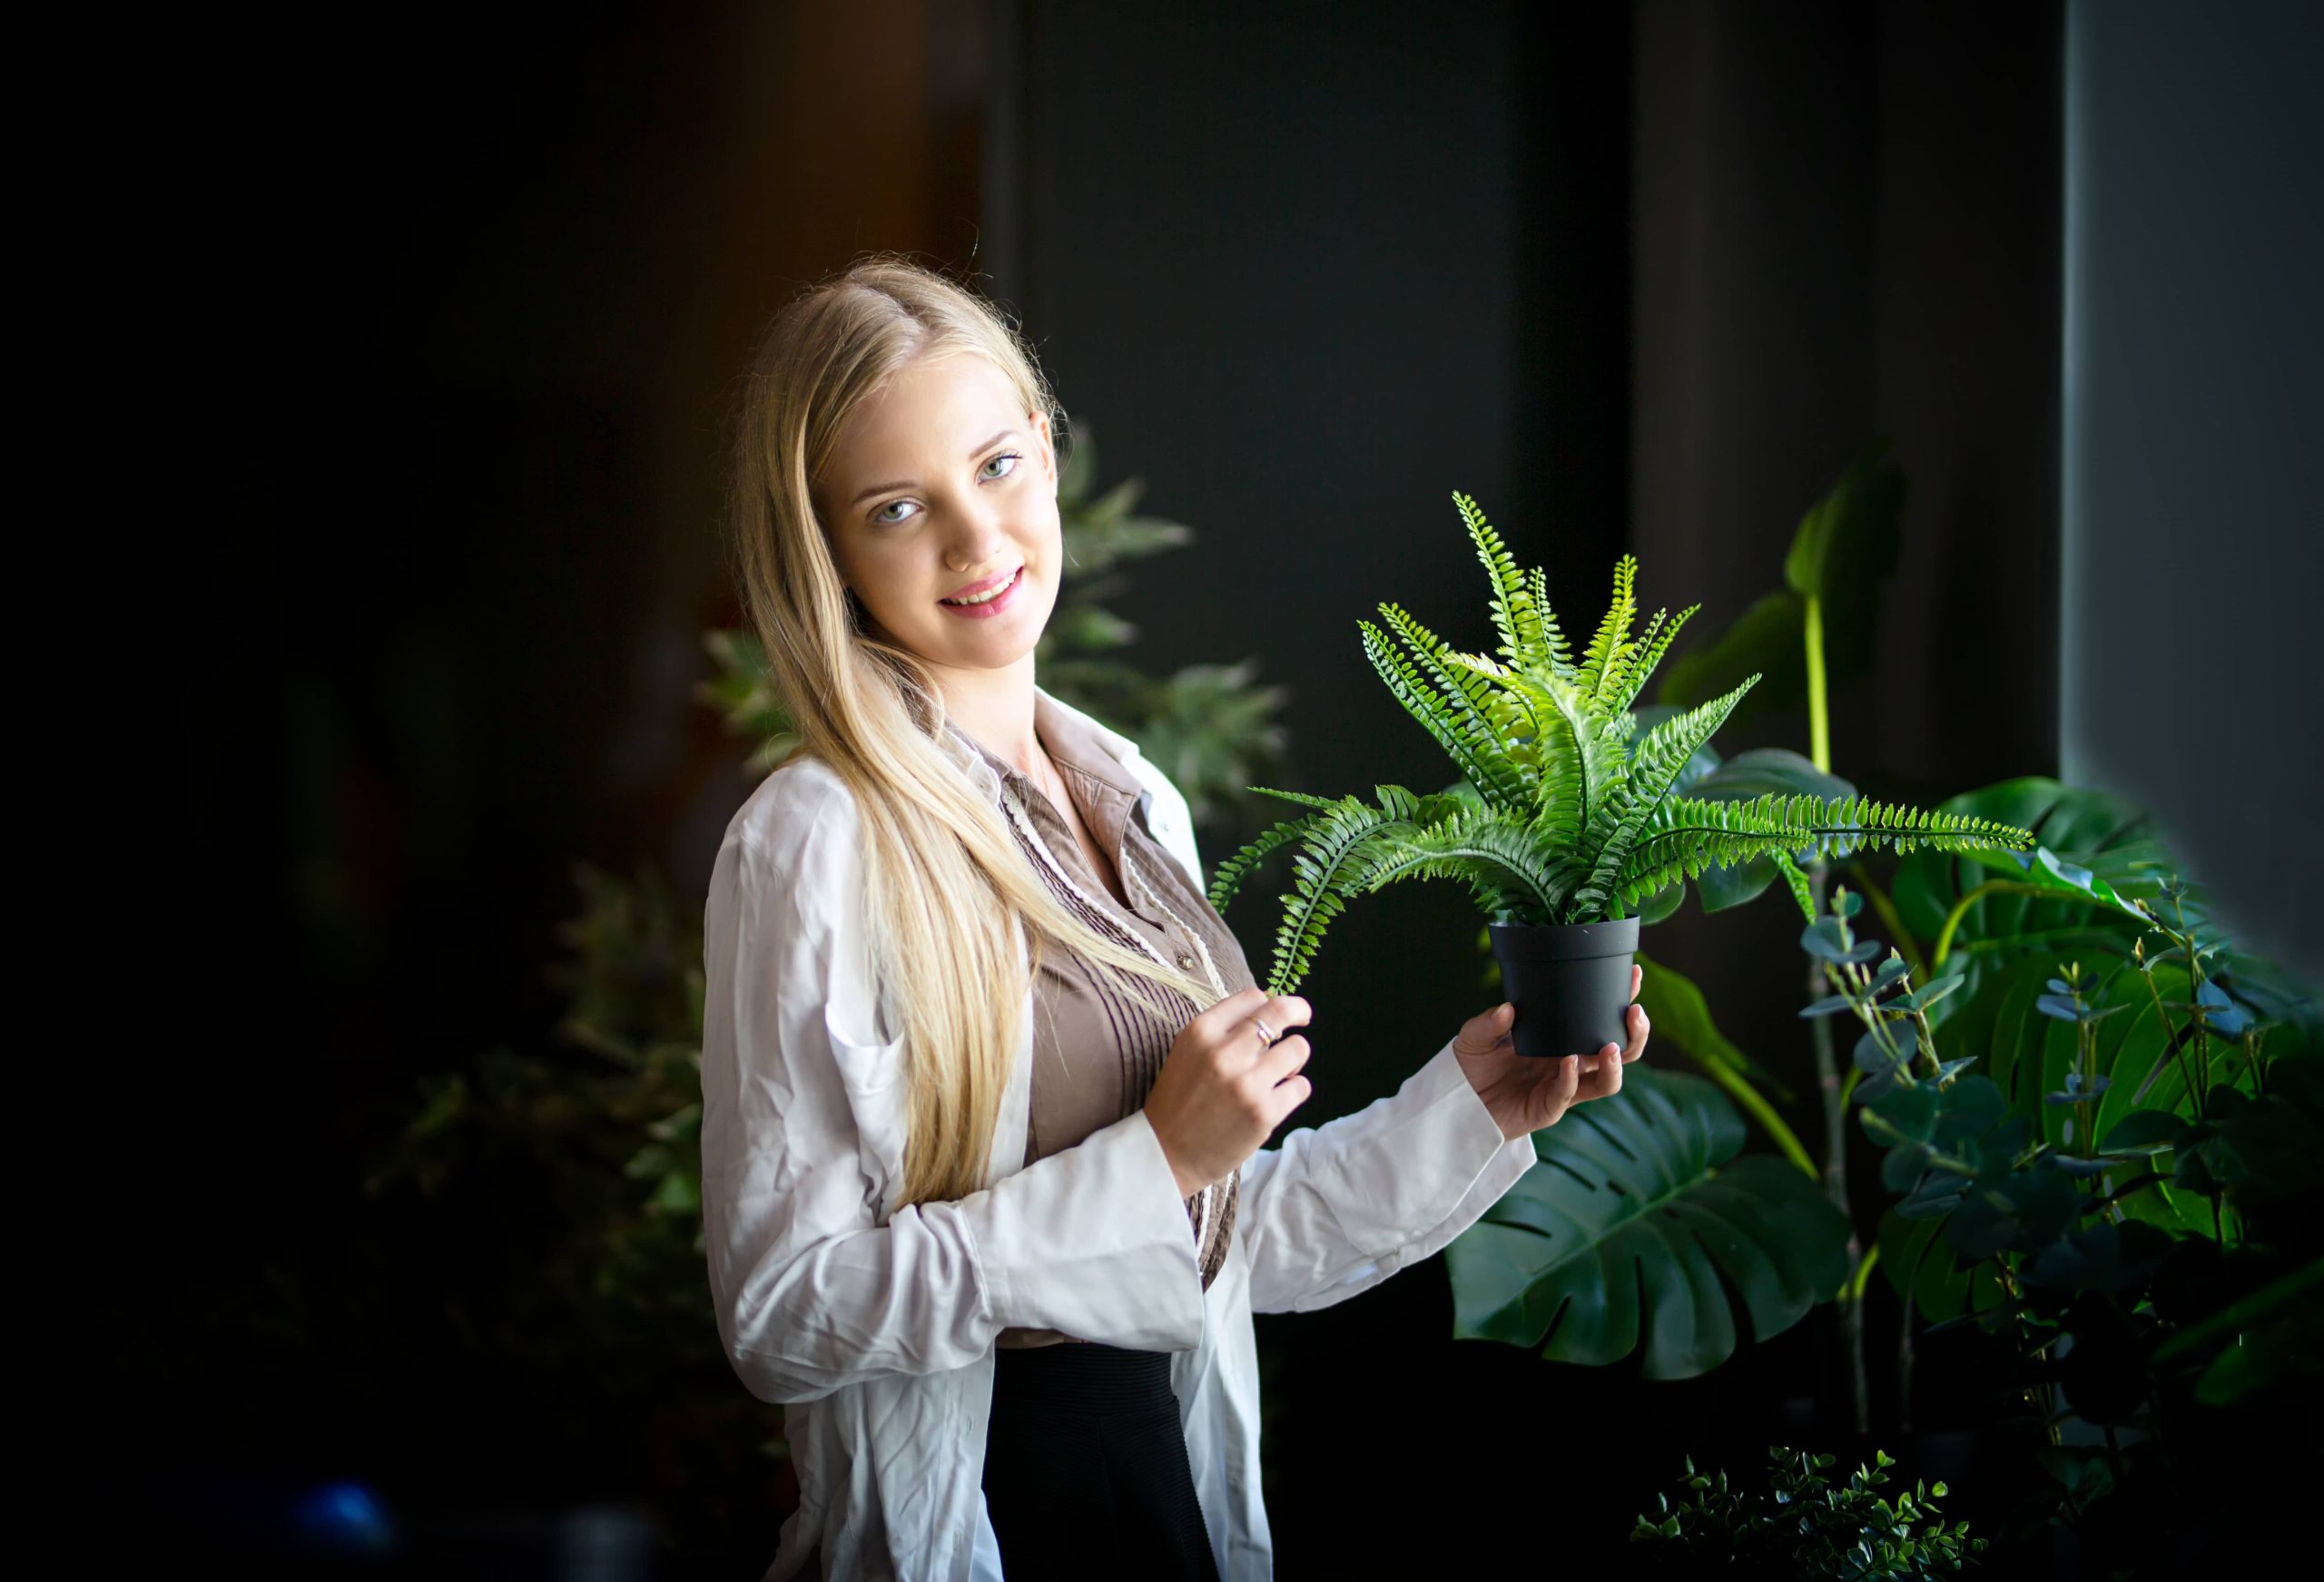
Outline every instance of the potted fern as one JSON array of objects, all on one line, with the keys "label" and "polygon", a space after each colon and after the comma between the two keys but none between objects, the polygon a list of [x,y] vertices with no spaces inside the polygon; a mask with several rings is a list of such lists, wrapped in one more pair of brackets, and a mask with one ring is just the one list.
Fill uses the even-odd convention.
[{"label": "potted fern", "polygon": [[1488,917],[1521,1054],[1551,1058],[1620,1043],[1641,914],[1664,916],[1704,870],[1768,857],[1799,887],[1796,854],[1837,855],[1866,846],[2026,850],[2028,833],[1980,818],[1934,813],[1859,798],[1771,791],[1742,801],[1686,796],[1690,762],[1758,679],[1646,727],[1631,706],[1676,635],[1699,606],[1655,614],[1637,634],[1636,559],[1625,555],[1615,567],[1611,606],[1578,659],[1552,614],[1542,567],[1521,570],[1472,498],[1452,495],[1489,578],[1498,658],[1455,650],[1393,602],[1378,606],[1385,627],[1359,621],[1364,651],[1384,683],[1451,758],[1462,777],[1444,791],[1423,796],[1396,784],[1375,786],[1376,801],[1250,788],[1310,810],[1265,831],[1219,867],[1209,897],[1221,912],[1260,863],[1281,847],[1296,845],[1267,988],[1275,994],[1293,992],[1347,899],[1408,878],[1461,880]]}]

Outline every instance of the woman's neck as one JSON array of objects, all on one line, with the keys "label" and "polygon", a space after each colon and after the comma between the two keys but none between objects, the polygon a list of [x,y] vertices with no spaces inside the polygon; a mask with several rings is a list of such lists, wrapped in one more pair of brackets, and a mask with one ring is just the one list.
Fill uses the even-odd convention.
[{"label": "woman's neck", "polygon": [[1034,657],[1029,653],[1016,663],[1000,670],[936,670],[936,677],[950,721],[996,757],[1036,779],[1035,764],[1040,752],[1035,728]]}]

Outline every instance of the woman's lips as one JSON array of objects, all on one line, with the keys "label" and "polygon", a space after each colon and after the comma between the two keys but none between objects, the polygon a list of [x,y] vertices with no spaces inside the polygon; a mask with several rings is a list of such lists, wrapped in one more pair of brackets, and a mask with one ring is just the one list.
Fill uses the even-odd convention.
[{"label": "woman's lips", "polygon": [[963,605],[940,600],[940,605],[950,613],[965,618],[977,619],[990,618],[1001,613],[1011,604],[1021,585],[1024,568],[1021,565],[1009,577],[1006,585],[1000,593],[980,603]]}]

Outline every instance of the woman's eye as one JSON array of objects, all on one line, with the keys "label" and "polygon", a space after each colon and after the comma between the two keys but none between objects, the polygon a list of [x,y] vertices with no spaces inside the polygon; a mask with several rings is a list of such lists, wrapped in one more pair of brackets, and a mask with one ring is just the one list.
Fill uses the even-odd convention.
[{"label": "woman's eye", "polygon": [[[1014,464],[1022,460],[1020,453],[1001,453],[989,459],[979,471],[990,482],[1013,475]],[[906,516],[893,516],[887,514],[899,506],[914,505],[910,500],[897,500],[890,503],[872,514],[871,520],[879,525],[897,525],[910,518]],[[1005,472],[988,474],[983,470],[1001,462],[1008,462],[1012,464]]]}]

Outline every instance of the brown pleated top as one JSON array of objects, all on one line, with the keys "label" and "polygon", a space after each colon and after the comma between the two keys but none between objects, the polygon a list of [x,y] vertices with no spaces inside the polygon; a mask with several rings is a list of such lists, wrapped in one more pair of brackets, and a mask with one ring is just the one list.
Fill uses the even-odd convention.
[{"label": "brown pleated top", "polygon": [[[1037,693],[1035,732],[1055,763],[1086,827],[1112,862],[1124,893],[1118,897],[1090,863],[1063,817],[1034,782],[952,725],[948,728],[1000,778],[1002,811],[1028,860],[1069,911],[1132,948],[1143,948],[1214,984],[1219,998],[1255,985],[1240,946],[1217,913],[1144,824],[1139,781],[1077,721],[1067,719]],[[1177,1034],[1202,1007],[1178,995],[1176,1019],[1167,1025],[1128,995],[1116,970],[1047,943],[1033,988],[1034,1037],[1025,1164],[1068,1147],[1140,1108]],[[1239,1191],[1240,1170],[1187,1200],[1204,1287],[1215,1279],[1229,1243]],[[1075,1339],[1053,1330],[1011,1327],[1000,1333],[1000,1346],[1033,1346]]]}]

